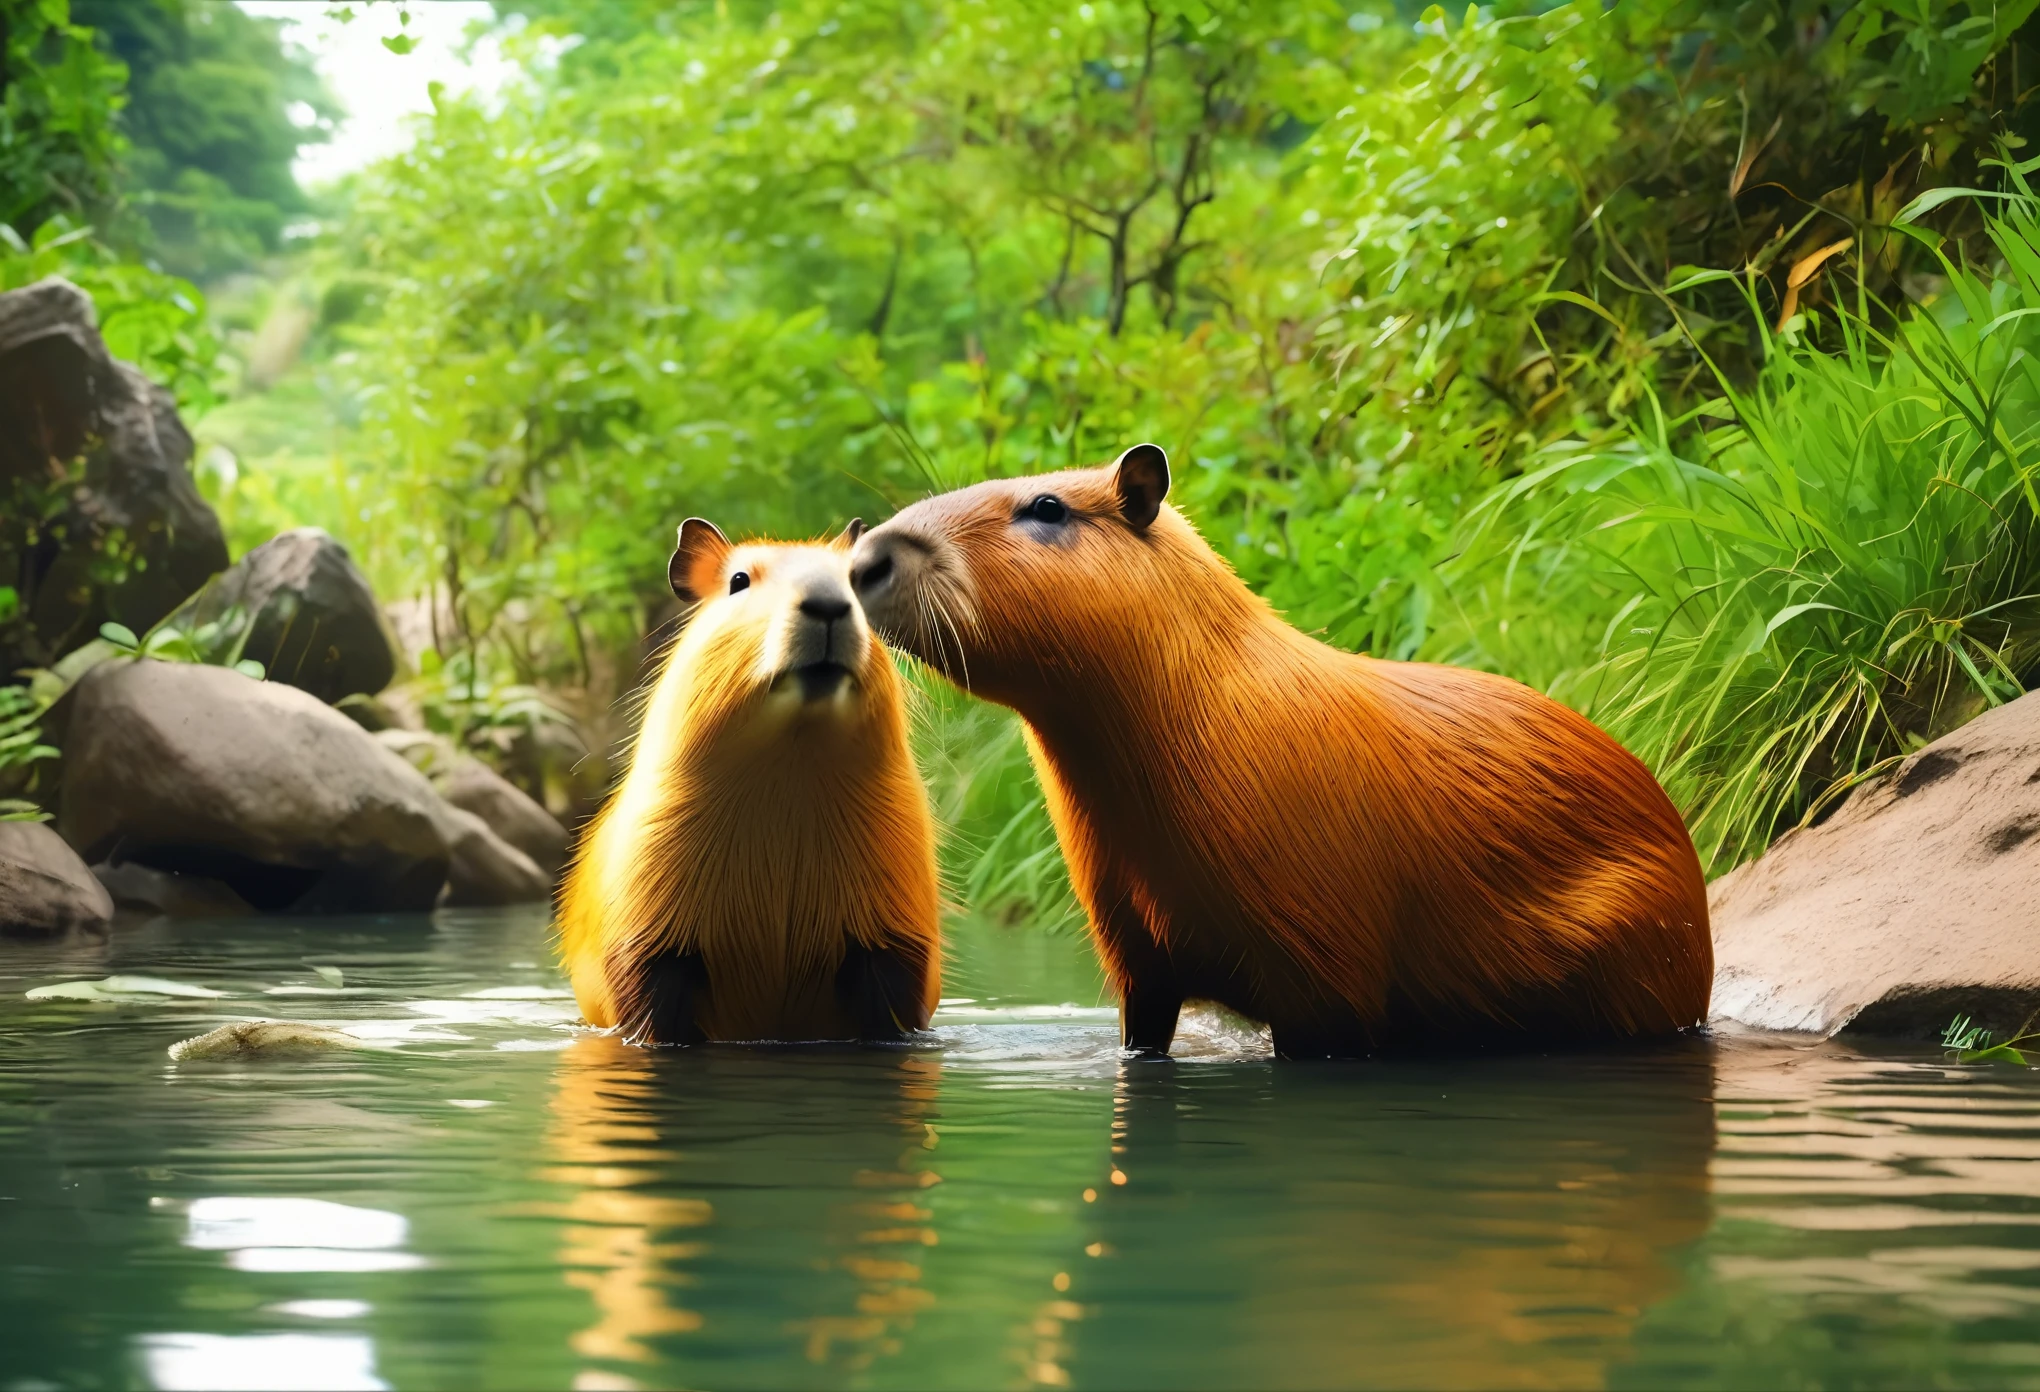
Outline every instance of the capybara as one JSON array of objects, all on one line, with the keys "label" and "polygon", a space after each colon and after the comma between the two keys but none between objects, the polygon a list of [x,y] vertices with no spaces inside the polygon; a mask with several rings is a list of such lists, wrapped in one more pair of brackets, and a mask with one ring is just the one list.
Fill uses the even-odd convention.
[{"label": "capybara", "polygon": [[1707,1010],[1713,968],[1704,881],[1686,826],[1647,768],[1584,717],[1520,683],[1479,671],[1350,655],[1290,628],[1165,501],[1169,463],[1161,448],[1143,443],[1107,466],[980,484],[918,502],[862,537],[852,557],[852,582],[871,620],[889,639],[973,693],[1016,709],[1100,956],[1119,990],[1124,1044],[1145,1052],[1167,1051],[1183,1001],[1207,998],[1271,1026],[1277,1052],[1290,1057],[1359,1055],[1410,1047],[1528,1045],[1662,1034],[1698,1024]]},{"label": "capybara", "polygon": [[932,824],[925,792],[909,754],[902,691],[890,657],[867,623],[848,583],[848,557],[861,523],[830,544],[731,543],[705,520],[688,519],[668,569],[672,588],[694,610],[651,693],[627,775],[582,839],[560,894],[560,951],[586,1019],[639,1043],[679,1045],[706,1041],[892,1039],[925,1026],[939,995],[939,905]]}]

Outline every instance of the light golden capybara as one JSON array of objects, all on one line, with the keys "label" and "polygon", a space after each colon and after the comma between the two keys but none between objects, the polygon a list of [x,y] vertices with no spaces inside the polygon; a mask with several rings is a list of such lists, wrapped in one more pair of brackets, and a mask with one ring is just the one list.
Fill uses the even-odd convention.
[{"label": "light golden capybara", "polygon": [[709,523],[692,518],[682,526],[669,574],[675,594],[695,608],[648,700],[629,772],[582,840],[560,893],[561,954],[586,1019],[641,1043],[675,1045],[714,1041],[892,1039],[925,1026],[939,995],[939,905],[931,814],[908,748],[902,691],[890,657],[869,627],[848,583],[848,557],[859,523],[832,544],[730,543]]}]

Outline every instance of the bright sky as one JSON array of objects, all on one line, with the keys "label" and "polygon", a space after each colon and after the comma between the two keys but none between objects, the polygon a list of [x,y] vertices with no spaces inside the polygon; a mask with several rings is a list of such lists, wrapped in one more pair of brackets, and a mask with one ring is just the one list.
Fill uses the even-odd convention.
[{"label": "bright sky", "polygon": [[[353,20],[343,24],[329,17],[330,0],[236,0],[243,10],[253,15],[286,19],[282,38],[314,53],[318,70],[348,113],[331,142],[306,146],[294,166],[300,183],[309,188],[401,150],[410,140],[407,117],[431,109],[427,85],[436,80],[455,92],[474,89],[492,95],[516,70],[493,39],[481,41],[463,58],[469,24],[494,17],[488,0],[408,0],[409,26],[401,25],[399,3],[352,0]],[[419,42],[411,52],[401,56],[386,49],[380,40],[406,32]]]}]

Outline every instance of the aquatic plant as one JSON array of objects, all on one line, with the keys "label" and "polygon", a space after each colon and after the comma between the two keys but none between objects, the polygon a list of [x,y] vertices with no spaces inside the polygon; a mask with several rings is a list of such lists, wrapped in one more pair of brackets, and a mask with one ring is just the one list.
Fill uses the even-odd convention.
[{"label": "aquatic plant", "polygon": [[1958,1062],[2009,1062],[2024,1066],[2028,1061],[2019,1046],[2023,1045],[2030,1049],[2040,1040],[2040,1033],[2028,1032],[2028,1027],[2034,1022],[2030,1018],[2010,1039],[1998,1044],[1991,1044],[1992,1031],[1976,1026],[1969,1016],[1958,1014],[1944,1030],[1941,1041],[1944,1047],[1956,1054]]}]

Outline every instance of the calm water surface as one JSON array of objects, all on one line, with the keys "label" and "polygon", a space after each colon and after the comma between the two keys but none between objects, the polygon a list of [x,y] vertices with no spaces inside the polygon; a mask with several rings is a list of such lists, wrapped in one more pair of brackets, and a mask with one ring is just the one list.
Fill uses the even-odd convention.
[{"label": "calm water surface", "polygon": [[[0,944],[0,1387],[1531,1387],[2040,1385],[2040,1075],[2001,1066],[1952,1067],[1937,1054],[1731,1038],[1631,1054],[1380,1064],[1271,1064],[1258,1037],[1210,1018],[1190,1022],[1178,1063],[1127,1063],[1081,942],[987,927],[957,929],[933,1039],[917,1048],[636,1050],[582,1029],[547,957],[542,916],[505,912],[375,921],[151,924],[98,944]],[[363,1035],[377,1049],[266,1063],[172,1064],[165,1046],[231,1019],[321,1020]],[[113,1002],[25,998],[35,986],[112,975],[153,977],[225,994],[186,998],[133,989]]]}]

